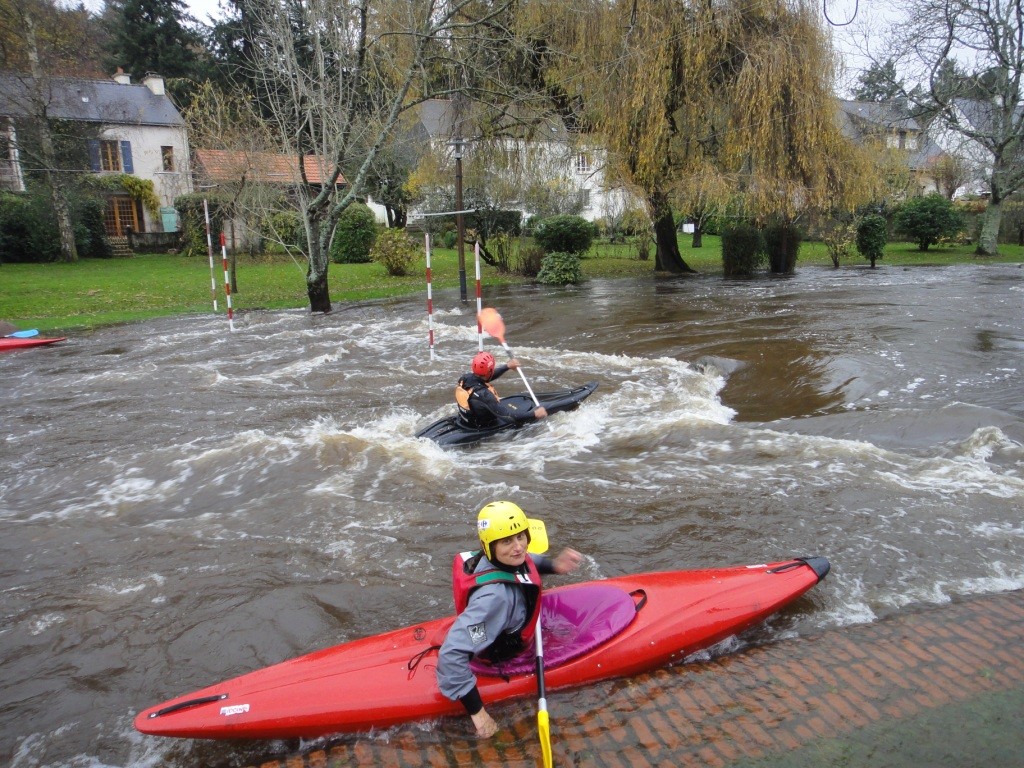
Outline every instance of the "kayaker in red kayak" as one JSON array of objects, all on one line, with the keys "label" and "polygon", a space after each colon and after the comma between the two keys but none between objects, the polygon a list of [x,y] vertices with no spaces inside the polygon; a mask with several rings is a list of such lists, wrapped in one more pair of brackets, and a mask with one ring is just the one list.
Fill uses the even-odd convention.
[{"label": "kayaker in red kayak", "polygon": [[454,394],[461,414],[473,427],[480,428],[493,426],[499,423],[520,422],[542,419],[547,415],[546,408],[539,406],[533,409],[520,411],[501,403],[496,391],[490,383],[508,371],[517,369],[520,365],[516,359],[510,359],[507,365],[496,366],[495,358],[488,352],[481,351],[474,356],[471,366],[471,373],[466,373],[459,380]]},{"label": "kayaker in red kayak", "polygon": [[470,662],[496,663],[510,659],[531,645],[540,605],[541,574],[565,574],[574,571],[582,562],[582,554],[567,547],[554,559],[526,552],[531,539],[530,522],[521,508],[509,501],[497,501],[485,505],[479,513],[477,524],[482,551],[460,553],[453,564],[453,587],[457,616],[440,649],[436,673],[439,689],[448,699],[461,702],[470,716],[479,736],[486,738],[497,733],[498,725],[485,710]]}]

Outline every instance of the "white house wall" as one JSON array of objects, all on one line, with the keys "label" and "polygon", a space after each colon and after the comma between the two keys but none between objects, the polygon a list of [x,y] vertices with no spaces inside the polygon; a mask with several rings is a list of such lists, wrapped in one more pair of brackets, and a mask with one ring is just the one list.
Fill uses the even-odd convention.
[{"label": "white house wall", "polygon": [[[163,207],[172,207],[176,197],[192,192],[192,186],[186,135],[183,127],[138,125],[118,125],[103,129],[101,139],[131,142],[133,175],[153,182],[155,192]],[[169,146],[173,148],[175,171],[163,171],[162,146]],[[164,231],[159,217],[154,218],[149,211],[144,209],[146,232]]]}]

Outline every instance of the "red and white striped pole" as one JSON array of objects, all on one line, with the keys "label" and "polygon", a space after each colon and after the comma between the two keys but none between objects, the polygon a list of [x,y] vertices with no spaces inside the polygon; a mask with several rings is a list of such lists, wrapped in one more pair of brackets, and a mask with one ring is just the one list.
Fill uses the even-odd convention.
[{"label": "red and white striped pole", "polygon": [[478,339],[478,349],[482,351],[484,347],[483,330],[480,319],[482,308],[481,281],[480,252],[480,245],[478,240],[474,246],[475,262],[476,299],[477,311]]},{"label": "red and white striped pole", "polygon": [[226,239],[224,231],[220,232],[220,241],[225,284],[226,304],[230,331],[234,333],[230,282],[226,246]]},{"label": "red and white striped pole", "polygon": [[205,226],[208,250],[211,284],[211,295],[213,306],[213,311],[217,313],[217,300],[215,274],[209,212],[207,199],[204,197],[204,204]]},{"label": "red and white striped pole", "polygon": [[428,340],[431,363],[435,360],[434,341],[434,332],[432,322],[432,281],[431,258],[431,237],[428,231],[425,236],[426,270],[427,300],[427,310]]}]

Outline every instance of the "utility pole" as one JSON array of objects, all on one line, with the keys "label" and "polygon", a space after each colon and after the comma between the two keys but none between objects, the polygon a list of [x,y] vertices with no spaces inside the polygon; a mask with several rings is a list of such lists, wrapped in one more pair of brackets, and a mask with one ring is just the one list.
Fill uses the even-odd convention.
[{"label": "utility pole", "polygon": [[460,292],[460,298],[462,302],[467,302],[467,288],[464,240],[465,233],[463,213],[462,166],[462,157],[463,145],[461,137],[454,139],[455,179],[455,200],[457,235],[457,244]]}]

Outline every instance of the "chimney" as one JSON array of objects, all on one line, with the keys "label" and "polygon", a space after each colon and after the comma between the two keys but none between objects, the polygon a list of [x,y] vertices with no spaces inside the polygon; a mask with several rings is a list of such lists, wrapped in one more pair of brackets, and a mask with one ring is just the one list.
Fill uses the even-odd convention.
[{"label": "chimney", "polygon": [[142,80],[142,84],[146,86],[154,95],[159,96],[165,95],[165,89],[163,77],[155,73],[147,73]]},{"label": "chimney", "polygon": [[118,83],[124,85],[130,85],[131,83],[130,75],[124,72],[122,68],[118,66],[116,73],[112,77],[113,80]]}]

